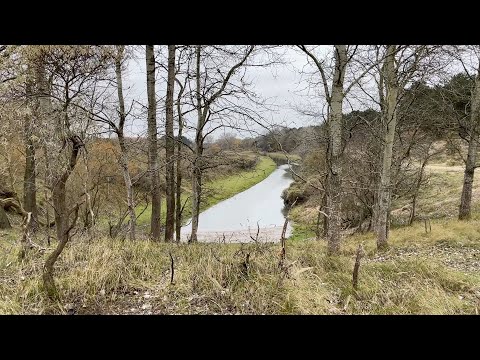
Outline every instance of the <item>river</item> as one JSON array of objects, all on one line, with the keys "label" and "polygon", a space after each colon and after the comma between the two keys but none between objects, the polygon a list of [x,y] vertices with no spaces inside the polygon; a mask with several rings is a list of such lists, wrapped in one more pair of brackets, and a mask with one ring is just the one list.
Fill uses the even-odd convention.
[{"label": "river", "polygon": [[[279,242],[285,219],[284,212],[284,204],[280,194],[294,181],[291,175],[287,170],[289,165],[281,165],[264,180],[248,189],[215,205],[201,213],[199,219],[198,240],[204,242],[252,242],[251,236],[260,241]],[[185,242],[191,233],[191,222],[182,227],[182,238]],[[287,229],[287,237],[291,230],[289,225]],[[258,227],[260,231],[257,238]]]}]

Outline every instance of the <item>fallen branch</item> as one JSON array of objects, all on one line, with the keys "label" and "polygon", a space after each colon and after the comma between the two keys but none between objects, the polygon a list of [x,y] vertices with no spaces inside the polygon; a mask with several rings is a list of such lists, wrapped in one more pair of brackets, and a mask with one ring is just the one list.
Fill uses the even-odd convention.
[{"label": "fallen branch", "polygon": [[33,242],[30,237],[30,230],[31,226],[32,214],[31,212],[28,212],[24,218],[24,220],[22,225],[23,229],[22,241],[22,249],[19,254],[19,259],[21,260],[25,257],[27,250],[34,248],[36,248],[40,250],[40,251],[44,251],[47,249]]},{"label": "fallen branch", "polygon": [[[13,211],[19,215],[23,216],[21,217],[26,217],[28,213],[23,208],[20,204],[16,202],[17,200],[13,198],[6,198],[4,199],[0,199],[0,206],[2,206],[3,207],[5,211]],[[55,225],[55,221],[45,223],[43,222],[39,219],[35,221],[42,226],[45,227],[52,227]]]}]

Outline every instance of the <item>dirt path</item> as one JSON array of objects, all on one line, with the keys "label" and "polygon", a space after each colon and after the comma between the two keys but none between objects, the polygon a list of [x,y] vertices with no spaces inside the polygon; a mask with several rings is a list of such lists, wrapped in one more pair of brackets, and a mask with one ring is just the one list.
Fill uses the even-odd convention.
[{"label": "dirt path", "polygon": [[465,167],[456,165],[454,166],[449,166],[445,164],[428,164],[427,166],[426,164],[426,169],[431,171],[434,172],[464,172]]}]

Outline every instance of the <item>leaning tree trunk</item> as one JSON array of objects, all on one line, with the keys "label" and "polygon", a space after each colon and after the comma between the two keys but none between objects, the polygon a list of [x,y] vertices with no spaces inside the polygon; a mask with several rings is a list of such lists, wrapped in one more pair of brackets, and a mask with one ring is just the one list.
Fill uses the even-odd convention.
[{"label": "leaning tree trunk", "polygon": [[173,108],[174,104],[173,99],[175,75],[175,45],[168,45],[168,74],[166,100],[166,120],[165,124],[166,134],[166,213],[165,236],[165,242],[173,242],[175,217],[175,185],[174,180],[175,150],[173,124]]},{"label": "leaning tree trunk", "polygon": [[330,101],[329,134],[329,140],[330,150],[327,158],[328,162],[327,193],[327,206],[329,218],[327,231],[328,251],[329,255],[338,253],[340,249],[342,212],[341,207],[341,184],[342,177],[341,166],[343,150],[342,143],[342,139],[343,117],[342,108],[344,96],[343,91],[344,78],[347,61],[346,45],[336,45],[335,60],[335,70]]},{"label": "leaning tree trunk", "polygon": [[152,211],[151,218],[151,238],[154,240],[159,241],[161,236],[161,200],[160,185],[159,166],[157,142],[156,104],[155,91],[155,68],[154,45],[146,45],[146,61],[147,83],[148,111],[148,155],[148,166],[151,182]]},{"label": "leaning tree trunk", "polygon": [[118,52],[115,64],[117,83],[117,91],[119,103],[119,117],[120,115],[119,125],[117,131],[117,135],[120,147],[120,158],[119,160],[123,175],[127,194],[127,205],[129,217],[129,237],[131,241],[135,240],[136,224],[135,204],[134,202],[132,182],[128,166],[128,155],[124,137],[124,128],[126,117],[123,92],[122,72],[121,67],[123,56],[124,46],[117,46]]},{"label": "leaning tree trunk", "polygon": [[397,118],[397,105],[399,89],[397,82],[394,60],[396,48],[396,45],[389,45],[387,49],[387,54],[385,66],[386,90],[387,88],[386,99],[386,108],[384,120],[385,131],[384,136],[384,146],[382,166],[379,190],[378,198],[377,229],[377,249],[387,248],[388,230],[389,226],[388,221],[390,209],[391,191],[391,169],[395,131]]},{"label": "leaning tree trunk", "polygon": [[58,295],[53,276],[54,265],[69,239],[69,234],[75,223],[78,216],[79,204],[74,208],[75,214],[74,221],[70,225],[69,220],[71,211],[67,209],[66,198],[66,182],[73,171],[76,165],[79,152],[83,144],[77,136],[73,136],[68,139],[72,144],[72,148],[69,161],[67,168],[53,184],[52,197],[55,214],[55,220],[57,240],[57,246],[53,252],[48,257],[43,268],[43,281],[45,290],[50,298],[57,298]]},{"label": "leaning tree trunk", "polygon": [[471,127],[469,143],[462,191],[461,200],[459,208],[459,220],[470,219],[471,213],[471,207],[472,193],[477,152],[479,137],[478,131],[480,120],[480,68],[475,81],[475,87],[472,92],[471,101]]}]

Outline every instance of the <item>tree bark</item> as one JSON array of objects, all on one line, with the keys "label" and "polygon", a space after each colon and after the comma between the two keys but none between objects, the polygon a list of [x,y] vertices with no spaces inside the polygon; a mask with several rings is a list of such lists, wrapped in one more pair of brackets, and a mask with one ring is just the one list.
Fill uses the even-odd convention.
[{"label": "tree bark", "polygon": [[[27,115],[25,126],[25,156],[26,164],[25,162],[24,185],[24,197],[23,206],[26,212],[31,212],[35,222],[37,218],[38,214],[36,202],[36,171],[35,148],[34,144],[32,140],[32,129],[33,125],[31,117]],[[31,227],[35,229],[35,226]]]},{"label": "tree bark", "polygon": [[175,71],[175,45],[168,45],[168,75],[167,82],[166,105],[166,120],[165,124],[166,136],[166,213],[165,236],[165,242],[173,242],[175,219],[175,185],[174,181],[175,177],[174,171],[175,159],[175,148],[173,126],[173,108],[174,104],[173,99],[174,93]]},{"label": "tree bark", "polygon": [[200,55],[201,46],[197,44],[196,51],[196,88],[197,110],[197,124],[195,142],[195,151],[193,164],[192,183],[192,230],[189,242],[198,242],[197,236],[199,216],[201,196],[202,186],[202,166],[203,142],[204,112],[202,112],[200,88],[200,65],[201,53]]},{"label": "tree bark", "polygon": [[335,45],[335,69],[330,100],[329,129],[329,153],[327,157],[329,174],[327,178],[327,207],[329,216],[327,232],[328,250],[328,254],[336,254],[340,251],[342,209],[341,208],[341,184],[342,176],[341,167],[343,151],[342,140],[343,118],[342,108],[344,96],[343,89],[345,72],[347,63],[347,53],[345,45]]},{"label": "tree bark", "polygon": [[151,219],[151,238],[154,240],[159,241],[161,236],[161,201],[160,184],[159,167],[157,143],[156,103],[155,90],[155,68],[154,45],[146,45],[146,62],[147,84],[148,110],[148,117],[147,121],[148,125],[148,165],[151,182],[152,212]]},{"label": "tree bark", "polygon": [[478,129],[480,121],[480,67],[475,80],[475,86],[472,92],[471,99],[471,127],[467,158],[466,160],[463,185],[459,210],[459,220],[466,220],[471,218],[471,207],[472,193],[477,152],[479,137]]},{"label": "tree bark", "polygon": [[386,108],[384,112],[384,124],[385,128],[384,139],[384,146],[382,166],[379,190],[378,198],[377,229],[377,249],[387,248],[388,230],[389,226],[388,221],[390,209],[391,191],[391,169],[395,131],[397,119],[397,106],[399,89],[397,81],[397,76],[395,66],[395,59],[396,45],[389,45],[387,48],[387,55],[385,61],[386,99]]},{"label": "tree bark", "polygon": [[410,225],[412,225],[416,215],[416,208],[417,200],[419,193],[420,187],[422,183],[425,168],[429,159],[428,152],[430,148],[431,144],[430,144],[427,150],[427,157],[423,160],[419,173],[419,177],[418,177],[414,191],[413,198],[412,196],[411,210],[408,223]]},{"label": "tree bark", "polygon": [[75,218],[73,223],[69,225],[70,212],[67,208],[66,201],[66,182],[76,166],[79,152],[83,144],[78,136],[73,135],[65,141],[70,141],[72,145],[69,162],[67,168],[53,184],[52,197],[54,207],[56,231],[58,243],[56,248],[48,257],[44,265],[43,272],[43,280],[45,289],[49,298],[57,298],[58,294],[54,281],[53,276],[54,265],[69,239],[69,233],[75,224],[78,214],[79,205],[75,209]]},{"label": "tree bark", "polygon": [[181,163],[182,165],[181,157],[182,147],[183,125],[183,119],[181,111],[181,105],[180,101],[184,90],[184,87],[179,83],[180,89],[177,100],[178,126],[177,147],[176,170],[176,187],[175,191],[176,195],[176,201],[175,203],[176,207],[175,214],[176,242],[179,243],[181,238],[182,209],[181,200],[181,192],[182,176]]},{"label": "tree bark", "polygon": [[35,67],[35,79],[33,79],[33,75],[29,74],[29,78],[27,78],[26,87],[27,101],[32,111],[25,117],[24,130],[25,152],[24,192],[23,207],[26,211],[32,213],[33,221],[34,225],[36,223],[38,214],[36,200],[36,170],[35,147],[33,140],[34,117],[38,117],[39,111],[37,99],[33,99],[38,95],[34,93],[34,84],[38,85],[41,80],[39,77],[41,73],[38,68],[42,66],[41,59],[38,59],[38,64],[32,64],[31,67]]},{"label": "tree bark", "polygon": [[9,220],[3,207],[3,206],[0,205],[0,229],[10,229],[11,227],[10,221]]},{"label": "tree bark", "polygon": [[131,178],[128,165],[128,152],[125,141],[124,134],[124,126],[126,117],[123,92],[122,71],[121,67],[123,58],[124,46],[117,46],[117,55],[115,63],[115,67],[117,83],[117,90],[119,105],[119,125],[117,129],[117,133],[120,149],[120,158],[119,160],[123,175],[127,194],[127,204],[129,216],[129,237],[131,241],[135,240],[136,226],[135,204],[133,196],[133,190]]}]

